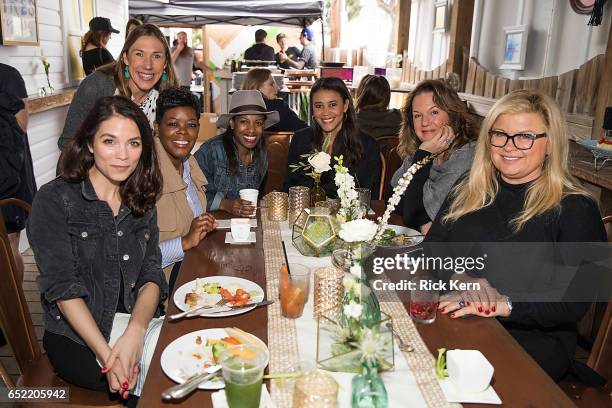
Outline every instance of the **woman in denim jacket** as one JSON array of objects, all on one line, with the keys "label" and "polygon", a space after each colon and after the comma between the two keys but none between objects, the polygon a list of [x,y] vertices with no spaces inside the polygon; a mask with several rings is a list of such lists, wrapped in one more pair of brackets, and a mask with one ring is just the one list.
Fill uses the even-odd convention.
[{"label": "woman in denim jacket", "polygon": [[263,130],[279,122],[279,113],[275,111],[267,111],[261,92],[254,90],[236,91],[232,96],[230,103],[230,110],[228,114],[220,115],[216,126],[227,129],[223,134],[208,140],[202,145],[194,155],[208,182],[206,189],[207,210],[211,211],[220,209],[237,216],[245,217],[253,214],[255,209],[250,202],[239,198],[239,190],[244,189],[260,189],[268,168],[268,162],[263,137]]},{"label": "woman in denim jacket", "polygon": [[[45,321],[44,347],[50,362],[59,376],[70,383],[90,389],[103,390],[107,388],[127,399],[137,380],[147,327],[167,295],[167,285],[161,270],[155,204],[161,190],[161,177],[148,120],[138,106],[125,97],[109,96],[98,100],[67,148],[60,164],[61,176],[43,186],[35,198],[27,227],[28,236],[40,273],[38,280]],[[119,313],[129,314],[129,323],[112,347],[108,345],[113,326]]]}]

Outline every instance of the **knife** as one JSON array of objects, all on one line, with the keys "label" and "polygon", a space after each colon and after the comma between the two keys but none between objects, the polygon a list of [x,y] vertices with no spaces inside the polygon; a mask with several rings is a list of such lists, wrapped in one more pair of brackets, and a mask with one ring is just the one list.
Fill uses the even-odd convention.
[{"label": "knife", "polygon": [[218,371],[221,369],[221,365],[216,365],[208,368],[205,372],[194,377],[181,384],[171,387],[162,392],[162,398],[165,400],[180,399],[186,396],[196,389],[200,384],[205,382],[209,380],[213,377],[217,375]]},{"label": "knife", "polygon": [[[236,310],[247,308],[256,308],[269,305],[275,302],[271,300],[266,300],[256,303],[248,303],[244,305],[240,306],[220,306],[214,310],[209,309],[205,309],[192,316],[199,316],[205,314],[213,314]],[[192,317],[189,314],[188,317]]]}]

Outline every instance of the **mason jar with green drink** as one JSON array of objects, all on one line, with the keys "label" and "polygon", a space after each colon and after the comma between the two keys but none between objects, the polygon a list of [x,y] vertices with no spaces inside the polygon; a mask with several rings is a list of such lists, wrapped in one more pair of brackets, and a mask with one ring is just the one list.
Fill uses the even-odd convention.
[{"label": "mason jar with green drink", "polygon": [[241,344],[234,346],[228,347],[223,356],[221,363],[223,376],[225,383],[225,392],[229,408],[258,408],[260,402],[263,376],[264,370],[268,363],[268,351],[258,346],[247,344]]}]

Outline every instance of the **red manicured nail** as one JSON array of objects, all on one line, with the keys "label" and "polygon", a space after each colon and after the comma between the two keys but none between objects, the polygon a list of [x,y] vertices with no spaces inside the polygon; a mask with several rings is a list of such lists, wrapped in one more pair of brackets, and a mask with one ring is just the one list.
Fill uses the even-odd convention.
[{"label": "red manicured nail", "polygon": [[471,302],[467,301],[469,302],[466,302],[466,305],[469,306],[471,305]]},{"label": "red manicured nail", "polygon": [[105,373],[104,374],[108,372],[109,370],[109,368],[103,367],[100,369],[101,373]]},{"label": "red manicured nail", "polygon": [[489,309],[488,311],[487,309],[485,312],[486,315],[489,315],[490,313]]},{"label": "red manicured nail", "polygon": [[127,400],[129,397],[129,395],[127,391],[125,391],[122,396],[124,400]]},{"label": "red manicured nail", "polygon": [[129,385],[127,381],[126,381],[122,384],[122,388],[127,389]]},{"label": "red manicured nail", "polygon": [[495,312],[496,311],[496,307],[494,304],[492,307],[492,312]]},{"label": "red manicured nail", "polygon": [[483,308],[482,307],[478,307],[478,312],[482,313],[483,312]]},{"label": "red manicured nail", "polygon": [[451,313],[450,316],[452,318],[456,317],[455,316],[455,313]]},{"label": "red manicured nail", "polygon": [[439,310],[441,311],[439,312],[444,313],[445,308],[444,307]]}]

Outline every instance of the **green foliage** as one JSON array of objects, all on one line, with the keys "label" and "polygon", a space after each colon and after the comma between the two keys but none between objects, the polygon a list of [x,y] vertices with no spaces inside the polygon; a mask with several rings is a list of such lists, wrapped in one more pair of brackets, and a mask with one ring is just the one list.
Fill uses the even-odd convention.
[{"label": "green foliage", "polygon": [[347,11],[348,17],[349,22],[360,14],[362,7],[360,0],[345,0],[345,10]]}]

